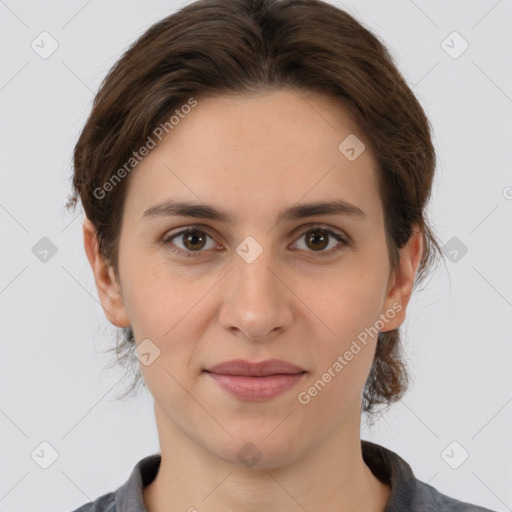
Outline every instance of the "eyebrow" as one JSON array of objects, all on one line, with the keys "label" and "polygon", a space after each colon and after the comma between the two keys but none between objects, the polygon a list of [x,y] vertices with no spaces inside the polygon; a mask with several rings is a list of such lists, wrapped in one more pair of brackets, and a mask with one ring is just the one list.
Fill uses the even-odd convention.
[{"label": "eyebrow", "polygon": [[[178,216],[191,217],[223,222],[228,224],[233,223],[234,219],[228,212],[217,207],[210,205],[183,201],[168,200],[157,204],[147,209],[140,218],[142,220],[154,218]],[[366,213],[355,205],[343,200],[338,199],[329,201],[297,204],[280,212],[275,222],[296,220],[318,215],[341,215],[358,219],[366,219]]]}]

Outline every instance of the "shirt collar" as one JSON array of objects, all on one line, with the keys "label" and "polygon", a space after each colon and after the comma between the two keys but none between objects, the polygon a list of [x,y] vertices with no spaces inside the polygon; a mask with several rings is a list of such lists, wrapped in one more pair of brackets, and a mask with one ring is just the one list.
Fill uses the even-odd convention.
[{"label": "shirt collar", "polygon": [[[377,478],[391,487],[391,494],[385,512],[390,512],[401,510],[405,507],[413,507],[415,502],[422,497],[417,495],[423,493],[422,488],[417,486],[417,481],[409,464],[395,453],[384,447],[369,441],[361,440],[363,460]],[[129,478],[115,493],[116,512],[147,512],[144,503],[142,489],[154,480],[160,466],[161,454],[152,454],[140,460],[135,466]],[[430,502],[429,496],[424,497]]]}]

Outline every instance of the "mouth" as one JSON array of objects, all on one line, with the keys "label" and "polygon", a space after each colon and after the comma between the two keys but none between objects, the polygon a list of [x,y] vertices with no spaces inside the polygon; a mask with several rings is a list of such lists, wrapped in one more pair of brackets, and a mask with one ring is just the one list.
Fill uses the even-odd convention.
[{"label": "mouth", "polygon": [[205,370],[206,372],[223,375],[258,377],[264,377],[274,375],[292,375],[307,372],[304,369],[296,365],[280,359],[270,359],[258,362],[254,362],[242,359],[233,359],[215,365]]},{"label": "mouth", "polygon": [[261,401],[268,400],[294,387],[303,379],[307,372],[303,371],[295,374],[279,374],[263,376],[251,376],[227,375],[205,372],[210,377],[225,391],[238,399],[246,401]]},{"label": "mouth", "polygon": [[221,363],[203,371],[218,384],[220,388],[239,399],[247,401],[261,401],[268,400],[290,389],[298,384],[308,372],[297,366],[282,360],[268,360],[257,363],[239,359]]}]

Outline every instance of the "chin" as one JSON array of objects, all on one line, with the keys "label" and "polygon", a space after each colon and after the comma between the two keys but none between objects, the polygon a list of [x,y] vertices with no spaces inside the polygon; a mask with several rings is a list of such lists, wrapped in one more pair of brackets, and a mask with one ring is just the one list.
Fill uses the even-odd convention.
[{"label": "chin", "polygon": [[253,428],[246,433],[240,431],[237,435],[230,439],[222,446],[220,442],[215,442],[213,446],[207,447],[212,454],[227,463],[248,468],[274,468],[284,466],[290,464],[300,456],[300,448],[296,443],[292,446],[292,442],[285,442],[291,438],[284,429],[279,435],[275,434],[267,435],[275,427],[275,423],[271,429],[259,430],[255,433]]}]

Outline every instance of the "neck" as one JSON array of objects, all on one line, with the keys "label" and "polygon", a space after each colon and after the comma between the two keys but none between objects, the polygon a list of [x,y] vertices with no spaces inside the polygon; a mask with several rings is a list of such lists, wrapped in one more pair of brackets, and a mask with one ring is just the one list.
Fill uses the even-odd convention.
[{"label": "neck", "polygon": [[222,510],[226,512],[242,511],[253,512],[264,510],[268,512],[330,510],[383,512],[390,496],[390,488],[377,479],[363,461],[360,438],[360,414],[349,416],[357,420],[346,421],[336,432],[291,462],[285,464],[273,461],[263,468],[249,467],[233,463],[226,454],[227,460],[221,460],[189,437],[171,423],[155,403],[155,409],[161,448],[161,464],[155,480],[143,490],[143,496],[148,512],[202,511],[207,512]]}]

